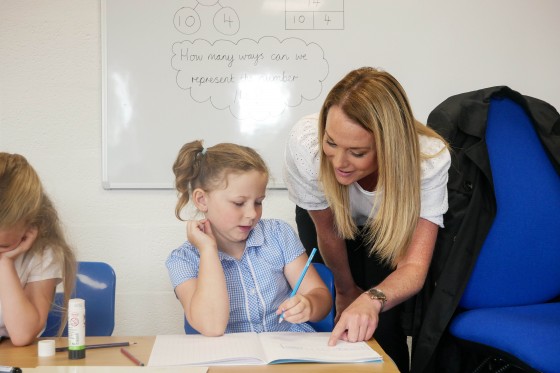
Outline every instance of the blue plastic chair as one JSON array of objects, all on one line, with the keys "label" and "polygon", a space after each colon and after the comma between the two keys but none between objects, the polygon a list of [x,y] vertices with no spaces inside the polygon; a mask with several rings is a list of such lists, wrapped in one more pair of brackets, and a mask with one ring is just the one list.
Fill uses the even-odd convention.
[{"label": "blue plastic chair", "polygon": [[[101,262],[79,262],[78,265],[76,285],[72,298],[81,298],[85,300],[86,310],[86,336],[111,336],[114,329],[115,319],[115,299],[116,277],[114,270],[109,264]],[[60,308],[63,301],[63,293],[56,293],[54,305],[49,313],[45,330],[41,336],[46,337],[56,336],[58,331],[62,316]],[[63,336],[67,336],[67,327],[63,331]]]},{"label": "blue plastic chair", "polygon": [[487,235],[468,283],[460,302],[460,312],[452,319],[449,330],[464,346],[487,356],[486,363],[495,363],[496,359],[527,371],[536,372],[560,372],[560,303],[550,302],[560,295],[560,196],[560,177],[549,160],[534,129],[530,118],[520,106],[512,100],[495,98],[491,101],[487,122],[486,139],[497,206],[496,217]]},{"label": "blue plastic chair", "polygon": [[325,318],[319,321],[315,322],[307,322],[318,332],[330,332],[334,329],[335,309],[335,294],[334,277],[330,269],[323,264],[319,263],[313,263],[314,267],[321,277],[321,278],[331,293],[333,302],[332,306],[330,311]]},{"label": "blue plastic chair", "polygon": [[[335,295],[334,278],[332,272],[324,264],[316,263],[312,263],[315,268],[322,279],[325,283],[327,287],[331,292],[333,300],[333,304],[329,313],[325,318],[317,322],[308,322],[318,332],[330,332],[334,327],[335,310],[335,306],[334,299]],[[184,321],[184,329],[186,334],[199,334],[197,330],[190,326],[185,316]]]}]

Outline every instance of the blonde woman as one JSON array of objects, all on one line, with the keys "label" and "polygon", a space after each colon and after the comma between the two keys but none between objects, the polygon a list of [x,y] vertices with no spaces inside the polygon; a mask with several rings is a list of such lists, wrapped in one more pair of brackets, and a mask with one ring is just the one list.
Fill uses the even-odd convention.
[{"label": "blonde woman", "polygon": [[318,115],[306,116],[295,125],[290,134],[286,150],[284,175],[290,198],[296,205],[296,220],[300,236],[307,250],[318,243],[322,261],[335,273],[337,323],[331,335],[330,344],[335,344],[337,340],[358,341],[368,340],[374,335],[382,347],[395,361],[401,371],[408,371],[408,354],[405,334],[400,325],[400,305],[421,290],[427,274],[438,230],[443,225],[443,215],[447,209],[447,184],[450,156],[445,141],[433,131],[415,120],[405,92],[396,79],[388,73],[374,68],[365,67],[350,72],[330,91]]},{"label": "blonde woman", "polygon": [[[0,152],[0,336],[10,337],[13,344],[17,346],[30,345],[44,329],[57,284],[64,281],[65,305],[73,289],[75,280],[76,264],[73,252],[63,236],[56,210],[44,190],[36,172],[22,155]],[[60,332],[65,324],[63,319]]]}]

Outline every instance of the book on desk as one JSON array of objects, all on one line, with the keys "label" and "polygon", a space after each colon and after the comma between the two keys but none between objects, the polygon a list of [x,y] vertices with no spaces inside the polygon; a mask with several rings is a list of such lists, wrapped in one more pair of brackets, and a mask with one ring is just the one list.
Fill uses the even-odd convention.
[{"label": "book on desk", "polygon": [[258,365],[292,363],[358,363],[381,362],[383,358],[365,342],[350,343],[339,340],[336,346],[328,346],[329,333],[264,332],[266,333],[232,333],[217,337],[207,337],[200,335],[157,335],[147,366],[170,366],[193,365],[205,366],[224,365]]}]

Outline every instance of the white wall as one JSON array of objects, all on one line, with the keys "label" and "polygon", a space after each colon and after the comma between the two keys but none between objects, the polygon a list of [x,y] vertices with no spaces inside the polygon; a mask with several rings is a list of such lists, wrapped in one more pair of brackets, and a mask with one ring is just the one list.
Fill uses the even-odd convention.
[{"label": "white wall", "polygon": [[[71,242],[76,248],[79,260],[104,261],[111,263],[118,274],[115,335],[150,335],[182,332],[182,310],[172,291],[164,264],[167,254],[184,240],[184,227],[174,218],[175,192],[170,190],[103,190],[101,182],[101,75],[100,4],[98,0],[0,0],[0,150],[24,154],[36,168],[57,206]],[[264,217],[275,217],[287,220],[293,225],[293,205],[283,190],[270,190],[265,202]],[[558,25],[548,39],[535,41],[558,49],[560,31]],[[558,108],[558,85],[542,82],[543,90],[553,92],[554,101],[548,101]],[[538,2],[533,6],[548,6],[551,20],[557,16],[559,8],[554,1]],[[559,73],[552,68],[551,82],[557,81]],[[557,65],[559,61],[545,61],[548,69]],[[530,71],[520,71],[530,77]],[[516,68],[514,60],[509,68]]]}]

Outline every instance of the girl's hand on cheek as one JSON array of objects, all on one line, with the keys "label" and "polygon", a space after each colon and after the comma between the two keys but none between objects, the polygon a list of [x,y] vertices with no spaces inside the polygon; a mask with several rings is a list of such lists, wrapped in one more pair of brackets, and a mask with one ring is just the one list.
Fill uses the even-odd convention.
[{"label": "girl's hand on cheek", "polygon": [[192,220],[187,222],[187,238],[199,251],[203,250],[207,248],[212,248],[217,251],[217,244],[211,228],[210,222],[206,219],[202,220],[196,221]]}]

